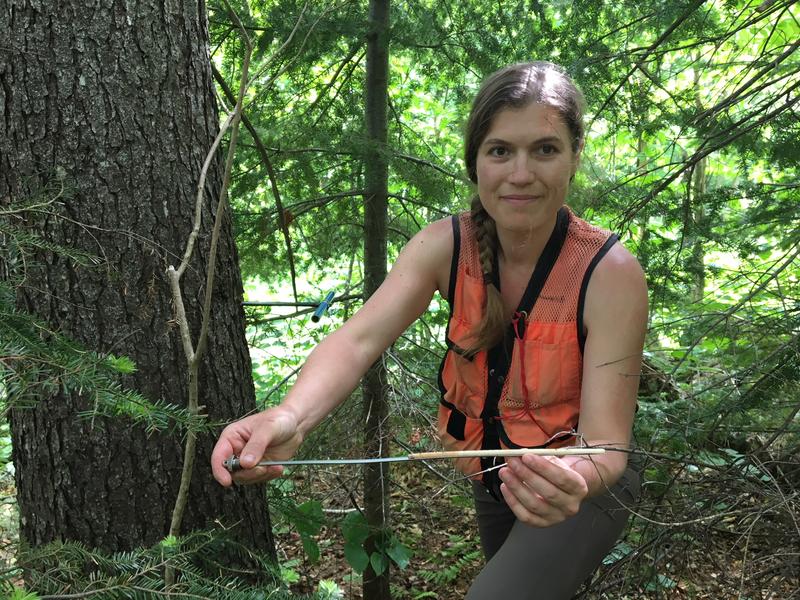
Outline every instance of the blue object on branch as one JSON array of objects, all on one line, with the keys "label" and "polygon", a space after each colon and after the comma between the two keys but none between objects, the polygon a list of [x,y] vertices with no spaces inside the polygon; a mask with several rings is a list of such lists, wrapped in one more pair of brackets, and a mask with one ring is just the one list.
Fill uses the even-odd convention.
[{"label": "blue object on branch", "polygon": [[330,291],[326,296],[324,300],[318,305],[311,318],[312,322],[318,322],[330,305],[332,301],[334,296],[334,292]]}]

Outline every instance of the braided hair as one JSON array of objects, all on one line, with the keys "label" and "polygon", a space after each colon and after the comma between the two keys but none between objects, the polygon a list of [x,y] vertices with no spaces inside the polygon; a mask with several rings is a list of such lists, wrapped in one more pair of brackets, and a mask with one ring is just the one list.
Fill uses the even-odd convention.
[{"label": "braided hair", "polygon": [[[467,123],[465,138],[465,162],[468,176],[473,183],[477,184],[477,151],[488,133],[495,115],[501,110],[522,108],[533,103],[540,103],[554,108],[563,120],[571,136],[571,146],[573,154],[577,154],[583,144],[585,133],[583,122],[584,97],[562,67],[549,62],[536,61],[510,65],[490,75],[484,82],[474,100]],[[471,218],[475,227],[480,259],[486,285],[486,303],[481,322],[472,334],[473,342],[469,353],[492,347],[502,339],[506,325],[502,300],[499,290],[493,283],[495,257],[499,250],[499,244],[495,222],[483,207],[480,197],[476,193],[471,202]]]}]

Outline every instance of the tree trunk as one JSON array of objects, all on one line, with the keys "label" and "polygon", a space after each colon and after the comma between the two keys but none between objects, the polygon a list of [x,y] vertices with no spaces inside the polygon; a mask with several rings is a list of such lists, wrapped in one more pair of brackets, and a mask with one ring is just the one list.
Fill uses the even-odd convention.
[{"label": "tree trunk", "polygon": [[705,278],[705,268],[704,264],[705,254],[703,243],[703,236],[699,229],[705,225],[706,215],[703,203],[707,188],[707,177],[706,173],[708,160],[706,156],[696,163],[692,176],[691,190],[688,196],[691,203],[691,227],[694,232],[689,243],[691,251],[689,262],[687,268],[692,278],[690,298],[693,303],[701,302],[704,298]]},{"label": "tree trunk", "polygon": [[[64,197],[62,217],[45,217],[22,224],[54,242],[83,249],[102,257],[102,266],[83,269],[51,254],[28,258],[25,286],[19,290],[19,303],[89,349],[132,357],[139,370],[124,383],[152,399],[185,406],[187,394],[187,363],[178,334],[165,269],[180,263],[192,225],[197,184],[203,161],[219,128],[208,54],[204,3],[146,0],[132,4],[65,0],[54,4],[28,0],[0,0],[0,29],[5,35],[0,52],[0,175],[0,202],[21,200],[53,180],[63,178],[71,189]],[[34,547],[55,540],[76,540],[104,550],[125,550],[157,542],[167,534],[180,477],[183,454],[181,434],[150,434],[122,419],[81,419],[76,414],[91,407],[88,397],[63,391],[41,398],[34,409],[14,409],[11,418],[22,539]],[[201,368],[200,400],[212,420],[230,420],[255,408],[250,361],[244,334],[241,279],[230,223],[226,215],[220,242],[207,357]],[[212,480],[207,460],[215,438],[204,434],[198,441],[196,466],[183,531],[210,527],[217,520],[234,526],[234,535],[251,547],[272,552],[273,546],[263,487],[223,489]],[[191,329],[197,337],[210,235],[221,179],[221,160],[214,160],[208,173],[201,231],[191,264],[181,282]]]},{"label": "tree trunk", "polygon": [[[645,211],[641,211],[637,219],[640,230],[637,258],[643,267],[646,274],[648,271],[647,267],[650,259],[648,245],[650,239],[649,218]],[[643,129],[639,129],[637,133],[637,147],[636,170],[637,176],[645,177],[645,162],[644,158],[646,149]]]},{"label": "tree trunk", "polygon": [[[706,218],[704,204],[704,196],[707,190],[707,172],[708,157],[704,156],[697,163],[693,171],[691,180],[686,183],[688,187],[687,198],[689,214],[688,219],[692,233],[688,243],[691,252],[687,268],[692,280],[690,286],[690,296],[693,303],[701,302],[704,296],[705,276],[703,236],[700,230],[704,227]],[[704,109],[701,99],[700,78],[699,69],[694,69],[695,106],[699,115]],[[697,64],[701,64],[701,57],[696,55]]]},{"label": "tree trunk", "polygon": [[[370,0],[367,51],[365,108],[367,133],[370,149],[365,161],[365,174],[364,259],[365,263],[364,298],[369,298],[385,279],[387,272],[387,223],[388,167],[385,149],[387,136],[389,0]],[[366,374],[363,381],[363,402],[366,450],[367,456],[388,456],[389,444],[387,374],[383,362],[380,358]],[[380,531],[387,527],[389,519],[388,507],[389,489],[388,465],[379,463],[366,465],[364,474],[365,516],[373,532],[364,545],[369,555],[375,551]],[[370,564],[363,575],[363,594],[365,600],[386,600],[390,599],[389,580],[389,564],[381,574],[376,574]]]}]

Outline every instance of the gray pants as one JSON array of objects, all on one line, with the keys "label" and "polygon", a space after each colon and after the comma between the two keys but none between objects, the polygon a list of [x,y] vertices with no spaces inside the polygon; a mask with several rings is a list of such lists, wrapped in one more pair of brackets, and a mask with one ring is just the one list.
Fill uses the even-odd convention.
[{"label": "gray pants", "polygon": [[612,548],[623,530],[629,515],[627,508],[634,504],[639,492],[640,480],[638,473],[630,465],[618,482],[606,494],[584,501],[578,514],[557,525],[545,528],[535,528],[519,522],[505,502],[497,502],[481,483],[473,483],[473,487],[480,538],[487,564],[473,583],[467,595],[467,600],[493,600],[509,598],[516,600],[569,600]]}]

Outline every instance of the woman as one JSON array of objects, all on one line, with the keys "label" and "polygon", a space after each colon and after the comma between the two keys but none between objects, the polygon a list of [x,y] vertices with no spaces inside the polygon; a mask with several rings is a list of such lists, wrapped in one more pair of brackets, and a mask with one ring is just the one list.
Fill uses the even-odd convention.
[{"label": "woman", "polygon": [[[467,126],[465,157],[468,175],[478,188],[469,213],[432,223],[408,242],[382,286],[356,314],[312,352],[294,386],[280,405],[232,424],[223,431],[211,457],[214,475],[221,484],[262,482],[282,475],[282,467],[253,467],[261,459],[289,460],[307,433],[350,394],[370,365],[426,309],[435,291],[450,302],[451,312],[447,338],[448,350],[440,372],[439,434],[446,448],[553,447],[582,443],[624,448],[629,446],[647,316],[647,295],[644,276],[636,260],[609,234],[575,217],[564,204],[584,146],[581,93],[558,66],[537,62],[508,66],[489,77],[476,96]],[[476,475],[494,462],[463,459],[456,465],[473,479],[480,535],[487,563],[469,591],[468,599],[506,598],[569,599],[613,546],[627,519],[625,507],[638,491],[638,476],[628,467],[626,452],[610,452],[590,457],[526,457],[509,459],[505,466]],[[244,470],[231,476],[221,463],[236,453]],[[349,371],[340,369],[342,355],[351,358]]]}]

